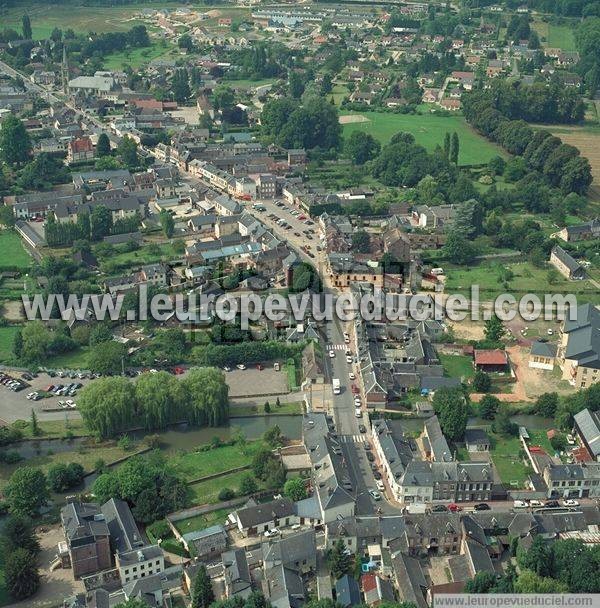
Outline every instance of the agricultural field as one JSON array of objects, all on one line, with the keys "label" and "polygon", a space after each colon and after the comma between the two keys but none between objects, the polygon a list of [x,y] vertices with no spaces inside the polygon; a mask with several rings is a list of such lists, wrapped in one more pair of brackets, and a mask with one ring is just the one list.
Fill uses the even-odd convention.
[{"label": "agricultural field", "polygon": [[0,230],[0,272],[3,267],[14,269],[25,270],[31,265],[32,260],[25,249],[19,236],[16,232],[7,230]]},{"label": "agricultural field", "polygon": [[[141,23],[131,17],[139,10],[138,6],[99,7],[64,5],[57,4],[49,5],[42,5],[26,2],[19,2],[17,6],[7,9],[3,9],[0,13],[0,20],[5,27],[11,27],[20,31],[22,14],[26,13],[30,16],[34,38],[48,38],[54,28],[71,29],[78,33],[97,32],[111,32],[126,31]],[[144,4],[144,7],[164,7],[164,2],[150,2]]]},{"label": "agricultural field", "polygon": [[487,162],[495,156],[507,156],[503,150],[476,133],[466,122],[462,116],[437,116],[431,113],[419,115],[407,115],[378,112],[362,112],[358,113],[342,113],[340,120],[345,136],[358,130],[370,133],[383,144],[387,143],[394,134],[402,131],[411,133],[419,144],[423,145],[431,153],[437,145],[442,146],[446,132],[457,132],[460,141],[459,164],[464,165],[478,165]]},{"label": "agricultural field", "polygon": [[447,265],[445,269],[447,274],[445,293],[461,293],[466,295],[470,294],[471,285],[479,285],[481,301],[489,300],[500,294],[508,291],[517,298],[528,293],[532,293],[542,296],[547,293],[558,294],[574,294],[579,301],[584,302],[594,301],[597,297],[597,289],[588,281],[570,281],[556,273],[552,273],[555,280],[551,285],[548,280],[548,273],[551,267],[538,268],[527,262],[515,262],[503,263],[501,267],[506,267],[511,270],[514,275],[505,287],[499,280],[500,267],[498,262],[491,262],[487,261],[467,267],[454,267]]}]

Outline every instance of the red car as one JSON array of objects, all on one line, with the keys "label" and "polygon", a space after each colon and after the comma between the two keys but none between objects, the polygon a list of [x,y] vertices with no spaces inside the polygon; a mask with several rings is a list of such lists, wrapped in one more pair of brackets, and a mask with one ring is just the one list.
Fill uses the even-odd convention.
[{"label": "red car", "polygon": [[352,393],[357,394],[360,392],[360,391],[357,385],[353,384],[352,383],[351,388]]},{"label": "red car", "polygon": [[457,512],[462,511],[462,507],[454,503],[450,503],[447,507],[450,512]]}]

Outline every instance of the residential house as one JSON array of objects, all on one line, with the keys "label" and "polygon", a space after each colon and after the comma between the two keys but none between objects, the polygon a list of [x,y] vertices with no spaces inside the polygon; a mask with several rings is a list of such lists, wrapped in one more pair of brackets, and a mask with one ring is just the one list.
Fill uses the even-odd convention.
[{"label": "residential house", "polygon": [[557,245],[552,248],[549,262],[564,276],[568,279],[575,280],[581,280],[585,278],[586,273],[584,267],[577,262],[574,258],[558,245]]},{"label": "residential house", "polygon": [[280,525],[287,527],[297,522],[297,519],[292,501],[286,498],[283,498],[260,504],[251,504],[237,510],[234,515],[236,524],[240,532],[245,536],[254,536],[259,535]]},{"label": "residential house", "polygon": [[547,465],[543,472],[543,478],[546,483],[548,489],[547,498],[596,498],[600,497],[600,462],[596,462],[586,463],[584,462],[579,464],[551,464]]},{"label": "residential house", "polygon": [[600,380],[600,311],[591,304],[583,304],[576,309],[576,319],[572,320],[567,316],[561,328],[561,333],[557,359],[563,373],[562,378],[568,380],[575,388],[586,388]]},{"label": "residential house", "polygon": [[85,162],[94,158],[95,154],[95,150],[91,140],[89,137],[85,136],[86,137],[76,138],[69,141],[67,148],[67,162],[70,164],[80,162]]},{"label": "residential house", "polygon": [[285,568],[290,568],[303,574],[316,570],[316,559],[317,553],[315,532],[314,527],[310,529],[291,534],[286,536],[269,542],[263,543],[262,549],[264,568],[269,569],[282,564]]},{"label": "residential house", "polygon": [[600,219],[594,219],[590,221],[582,224],[567,226],[558,232],[556,236],[567,242],[577,242],[579,241],[600,238]]},{"label": "residential house", "polygon": [[557,345],[548,342],[534,341],[531,345],[529,360],[528,365],[531,368],[545,370],[549,371],[553,370],[558,348]]},{"label": "residential house", "polygon": [[375,574],[363,574],[361,577],[361,583],[365,604],[375,608],[381,604],[387,602],[395,602],[394,590],[390,581]]},{"label": "residential house", "polygon": [[227,548],[227,534],[223,526],[219,524],[211,526],[203,530],[199,530],[181,535],[181,541],[185,548],[190,554],[200,558],[211,558],[222,553]]},{"label": "residential house", "polygon": [[450,462],[453,460],[452,453],[440,426],[439,419],[435,415],[425,421],[422,438],[424,452],[426,459],[435,462]]},{"label": "residential house", "polygon": [[361,604],[361,600],[360,589],[357,581],[347,573],[335,582],[336,598],[336,602],[343,608],[350,608]]},{"label": "residential house", "polygon": [[222,562],[224,571],[225,589],[226,596],[228,599],[236,597],[245,598],[249,596],[252,592],[252,579],[245,549],[236,549],[222,553]]},{"label": "residential house", "polygon": [[574,429],[581,444],[587,451],[593,460],[600,462],[600,416],[598,412],[590,410],[586,408],[574,416]]},{"label": "residential house", "polygon": [[442,229],[452,224],[457,212],[457,207],[452,204],[447,204],[430,207],[429,205],[418,205],[412,215],[414,221],[422,228]]}]

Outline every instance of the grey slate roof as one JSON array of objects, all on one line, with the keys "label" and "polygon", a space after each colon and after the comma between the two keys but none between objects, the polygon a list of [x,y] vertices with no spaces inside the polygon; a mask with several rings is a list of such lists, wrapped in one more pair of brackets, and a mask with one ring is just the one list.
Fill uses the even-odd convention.
[{"label": "grey slate roof", "polygon": [[552,358],[556,357],[557,350],[557,346],[555,344],[544,342],[536,341],[532,343],[530,352],[532,356],[539,356],[548,358]]},{"label": "grey slate roof", "polygon": [[435,461],[442,462],[446,462],[452,460],[452,454],[443,433],[437,416],[434,416],[426,420],[425,427],[431,450]]},{"label": "grey slate roof", "polygon": [[121,500],[113,498],[106,502],[101,508],[110,532],[112,545],[116,551],[125,552],[143,546],[145,543],[138,529],[128,504]]},{"label": "grey slate roof", "polygon": [[593,412],[586,408],[574,416],[574,420],[579,432],[587,444],[594,458],[597,458],[600,453],[600,418],[597,412]]},{"label": "grey slate roof", "polygon": [[405,602],[410,602],[415,604],[420,608],[427,608],[428,605],[423,594],[423,590],[427,589],[427,584],[422,570],[419,561],[401,552],[394,555],[392,559],[392,565],[401,600]]},{"label": "grey slate roof", "polygon": [[109,529],[98,504],[94,503],[68,502],[61,510],[61,519],[66,537],[70,543],[76,544],[77,540],[82,540],[90,537],[109,536]]},{"label": "grey slate roof", "polygon": [[361,597],[358,583],[354,578],[347,574],[336,581],[335,586],[337,603],[341,605],[343,608],[347,608],[351,606],[358,606],[361,602]]},{"label": "grey slate roof", "polygon": [[600,311],[590,304],[585,304],[577,307],[576,312],[576,320],[571,321],[568,316],[565,321],[563,331],[568,334],[568,338],[565,353],[565,358],[576,360],[582,365],[592,368],[600,368]]},{"label": "grey slate roof", "polygon": [[291,500],[287,498],[283,498],[277,500],[249,507],[245,507],[237,510],[237,517],[244,528],[250,528],[271,521],[275,518],[283,518],[288,517],[294,514],[294,506]]},{"label": "grey slate roof", "polygon": [[241,593],[246,590],[251,588],[252,582],[245,549],[237,549],[223,553],[222,557],[222,561],[224,568],[224,575],[230,593],[235,594]]}]

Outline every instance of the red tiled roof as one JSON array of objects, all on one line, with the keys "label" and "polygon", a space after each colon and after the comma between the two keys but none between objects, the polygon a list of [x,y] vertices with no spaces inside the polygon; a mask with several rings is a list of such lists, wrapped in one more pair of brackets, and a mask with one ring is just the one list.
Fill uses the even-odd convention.
[{"label": "red tiled roof", "polygon": [[508,359],[506,352],[504,350],[497,349],[493,350],[474,350],[475,364],[478,365],[507,365]]},{"label": "red tiled roof", "polygon": [[367,592],[375,590],[377,586],[376,576],[372,574],[364,574],[361,578],[363,592]]}]

